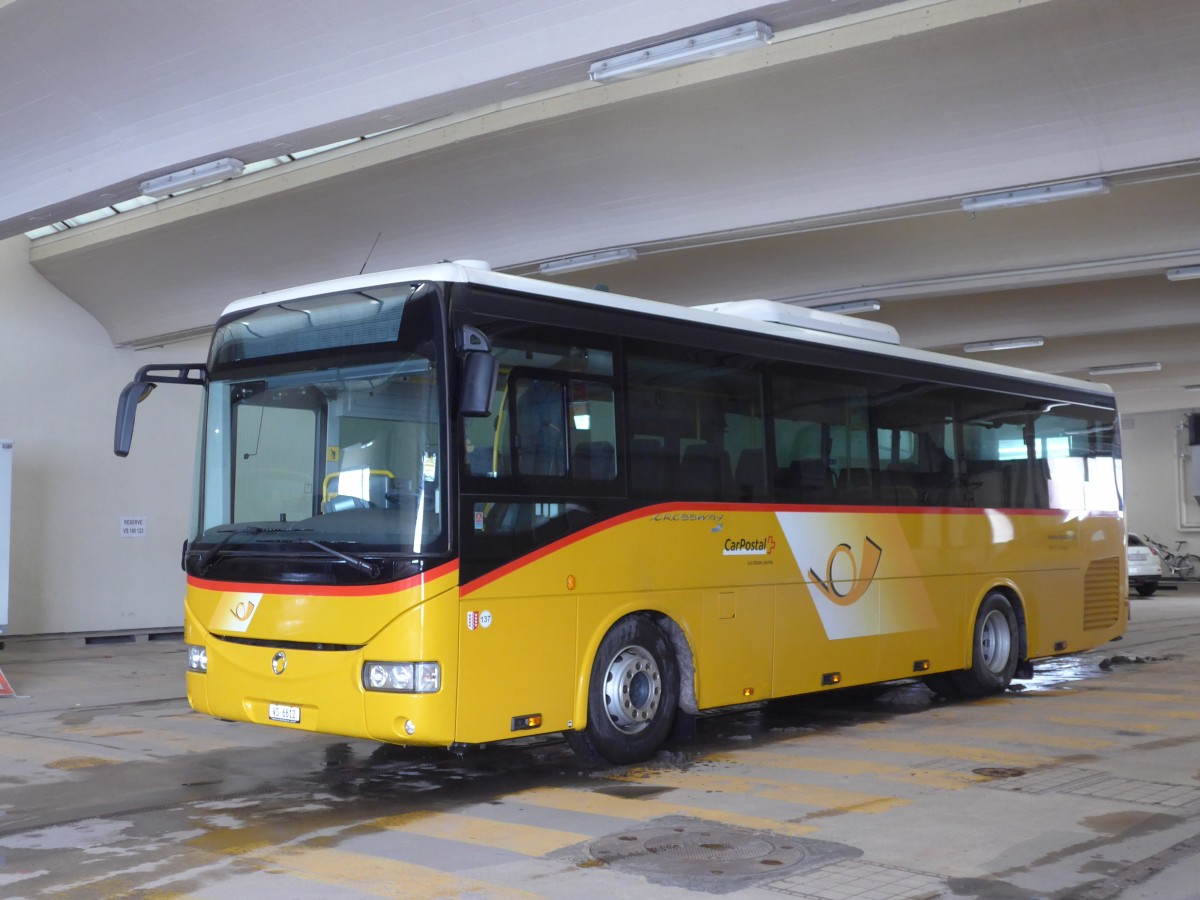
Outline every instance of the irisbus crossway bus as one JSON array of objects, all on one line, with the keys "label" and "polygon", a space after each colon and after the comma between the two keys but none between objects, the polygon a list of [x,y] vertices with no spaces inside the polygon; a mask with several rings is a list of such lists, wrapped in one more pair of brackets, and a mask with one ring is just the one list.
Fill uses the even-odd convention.
[{"label": "irisbus crossway bus", "polygon": [[193,383],[205,391],[193,523],[184,554],[188,698],[194,709],[217,717],[400,744],[451,747],[562,731],[582,755],[623,764],[653,755],[680,714],[916,676],[947,697],[998,693],[1039,659],[1085,650],[1121,634],[1128,620],[1117,422],[1112,393],[1104,386],[902,348],[888,326],[758,301],[688,308],[498,274],[480,265],[450,263],[332,281],[235,302],[220,316],[205,364],[144,367],[121,396],[115,440],[119,456],[129,451],[136,405],[158,383]]}]

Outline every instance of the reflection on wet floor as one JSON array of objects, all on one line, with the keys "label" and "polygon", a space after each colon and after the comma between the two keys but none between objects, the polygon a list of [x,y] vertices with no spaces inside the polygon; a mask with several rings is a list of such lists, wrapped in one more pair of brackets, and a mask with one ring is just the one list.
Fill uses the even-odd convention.
[{"label": "reflection on wet floor", "polygon": [[[313,774],[313,781],[336,795],[383,798],[437,791],[443,799],[458,786],[466,788],[495,780],[545,779],[547,775],[571,781],[596,775],[577,760],[558,735],[451,752],[381,745],[364,754],[360,742],[329,744],[323,769]],[[744,742],[791,738],[797,735],[921,712],[940,702],[918,679],[802,696],[706,713],[682,728],[666,749],[676,764],[686,764],[690,757]],[[1014,693],[1072,690],[1072,683],[1106,674],[1098,665],[1102,657],[1090,654],[1049,659],[1035,664],[1033,677],[1013,684]]]},{"label": "reflection on wet floor", "polygon": [[[481,747],[462,748],[458,752],[380,745],[365,753],[361,742],[328,745],[324,768],[313,775],[314,782],[336,795],[385,799],[436,791],[440,799],[452,799],[458,787],[470,792],[489,782],[502,780],[516,790],[527,780],[544,784],[547,777],[568,783],[602,774],[581,764],[558,735],[552,735]],[[791,738],[803,734],[867,722],[876,722],[923,711],[942,702],[917,678],[887,684],[848,688],[709,712],[682,724],[662,757],[677,765],[688,765],[691,758],[748,741],[759,742]],[[1032,678],[1012,682],[1013,693],[1041,693],[1073,690],[1074,683],[1106,674],[1099,664],[1106,658],[1094,652],[1036,662]]]},{"label": "reflection on wet floor", "polygon": [[1059,657],[1041,661],[1035,664],[1033,677],[1013,684],[1019,686],[1025,691],[1070,690],[1070,684],[1088,678],[1093,678],[1105,673],[1099,666],[1100,659],[1094,655]]}]

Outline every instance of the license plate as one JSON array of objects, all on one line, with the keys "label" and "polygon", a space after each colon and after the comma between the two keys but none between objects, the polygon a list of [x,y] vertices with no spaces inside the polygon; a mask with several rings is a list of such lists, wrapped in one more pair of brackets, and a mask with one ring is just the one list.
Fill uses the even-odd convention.
[{"label": "license plate", "polygon": [[291,723],[295,724],[300,722],[301,710],[299,706],[270,703],[268,711],[269,720]]}]

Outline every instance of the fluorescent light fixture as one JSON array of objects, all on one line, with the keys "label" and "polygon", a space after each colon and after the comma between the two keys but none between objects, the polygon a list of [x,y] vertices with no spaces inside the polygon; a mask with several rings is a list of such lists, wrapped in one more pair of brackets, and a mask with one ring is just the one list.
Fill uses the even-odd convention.
[{"label": "fluorescent light fixture", "polygon": [[1061,183],[965,198],[961,202],[962,209],[969,211],[1022,206],[1084,196],[1106,194],[1109,190],[1109,182],[1103,178],[1094,178],[1078,181]]},{"label": "fluorescent light fixture", "polygon": [[725,56],[740,51],[768,45],[773,36],[772,28],[761,22],[752,21],[634,51],[593,63],[588,73],[590,79],[597,82],[617,81],[702,60]]},{"label": "fluorescent light fixture", "polygon": [[563,258],[544,262],[539,265],[539,272],[546,275],[559,274],[597,267],[605,265],[636,260],[638,252],[633,248],[622,248]]},{"label": "fluorescent light fixture", "polygon": [[1166,277],[1171,281],[1182,281],[1187,280],[1200,279],[1200,266],[1191,266],[1167,270]]},{"label": "fluorescent light fixture", "polygon": [[970,353],[1040,347],[1044,345],[1044,338],[1040,336],[1030,336],[968,343],[963,346],[964,351]]},{"label": "fluorescent light fixture", "polygon": [[808,308],[836,314],[851,314],[865,312],[874,312],[882,309],[879,300],[858,300],[817,305]]},{"label": "fluorescent light fixture", "polygon": [[231,158],[223,158],[177,172],[152,178],[141,183],[140,188],[142,195],[161,199],[183,190],[197,187],[229,179],[241,175],[245,165],[239,160]]},{"label": "fluorescent light fixture", "polygon": [[1124,364],[1093,367],[1088,370],[1089,375],[1098,376],[1116,374],[1128,374],[1161,371],[1162,367],[1162,362],[1144,362],[1142,363]]}]

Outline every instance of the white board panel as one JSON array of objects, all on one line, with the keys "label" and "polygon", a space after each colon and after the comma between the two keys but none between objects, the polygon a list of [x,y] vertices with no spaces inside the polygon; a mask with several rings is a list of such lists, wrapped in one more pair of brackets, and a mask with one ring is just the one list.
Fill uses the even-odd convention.
[{"label": "white board panel", "polygon": [[11,520],[12,470],[13,441],[0,438],[0,635],[7,631],[9,620],[9,572]]}]

